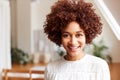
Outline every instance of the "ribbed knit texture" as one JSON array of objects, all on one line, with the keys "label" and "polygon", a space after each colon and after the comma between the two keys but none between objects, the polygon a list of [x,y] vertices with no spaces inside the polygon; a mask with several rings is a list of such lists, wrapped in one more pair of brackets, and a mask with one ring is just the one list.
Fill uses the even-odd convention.
[{"label": "ribbed knit texture", "polygon": [[46,68],[45,71],[45,80],[110,80],[110,75],[108,65],[105,60],[102,59],[91,55],[85,54],[85,55],[82,59],[75,61],[68,61],[63,58],[60,59],[54,62],[49,63]]}]

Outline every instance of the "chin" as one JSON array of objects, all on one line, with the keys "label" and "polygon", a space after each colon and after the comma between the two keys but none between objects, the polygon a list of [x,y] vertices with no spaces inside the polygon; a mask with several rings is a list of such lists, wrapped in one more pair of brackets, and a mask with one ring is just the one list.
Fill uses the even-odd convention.
[{"label": "chin", "polygon": [[69,52],[68,54],[72,56],[76,56],[80,54],[79,52]]}]

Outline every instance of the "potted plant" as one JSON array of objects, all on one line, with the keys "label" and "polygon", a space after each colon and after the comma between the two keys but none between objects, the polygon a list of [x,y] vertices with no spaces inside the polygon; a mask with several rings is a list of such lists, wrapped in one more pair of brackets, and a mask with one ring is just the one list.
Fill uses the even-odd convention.
[{"label": "potted plant", "polygon": [[25,65],[26,64],[30,61],[29,55],[20,49],[16,48],[11,48],[11,53],[12,63],[16,63]]},{"label": "potted plant", "polygon": [[94,43],[92,43],[93,47],[93,55],[104,59],[108,62],[111,62],[112,60],[111,56],[107,54],[104,54],[104,51],[109,48],[104,44],[103,40],[101,40],[97,43],[92,42]]}]

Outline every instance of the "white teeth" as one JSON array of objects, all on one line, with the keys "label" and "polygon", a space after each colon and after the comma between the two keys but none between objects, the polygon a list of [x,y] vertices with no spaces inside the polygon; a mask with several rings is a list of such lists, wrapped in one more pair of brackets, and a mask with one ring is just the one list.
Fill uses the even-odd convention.
[{"label": "white teeth", "polygon": [[75,47],[71,46],[69,47],[72,51],[76,51],[79,47],[80,46],[73,46]]},{"label": "white teeth", "polygon": [[77,51],[78,47],[78,46],[71,47],[70,45],[69,49],[70,47],[70,50],[74,52],[75,51]]},{"label": "white teeth", "polygon": [[75,49],[79,47],[77,46],[75,47],[71,47],[69,48]]}]

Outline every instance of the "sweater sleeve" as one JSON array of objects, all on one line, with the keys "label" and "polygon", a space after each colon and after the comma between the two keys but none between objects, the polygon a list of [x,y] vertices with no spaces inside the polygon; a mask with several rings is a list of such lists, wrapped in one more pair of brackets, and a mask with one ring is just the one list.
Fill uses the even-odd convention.
[{"label": "sweater sleeve", "polygon": [[110,80],[110,74],[109,67],[106,61],[104,61],[102,65],[101,63],[102,67],[101,72],[100,74],[101,76],[101,80]]},{"label": "sweater sleeve", "polygon": [[44,78],[46,80],[53,80],[54,79],[54,75],[51,76],[51,75],[50,71],[51,73],[50,66],[51,68],[50,64],[48,64],[45,69],[45,73]]}]

